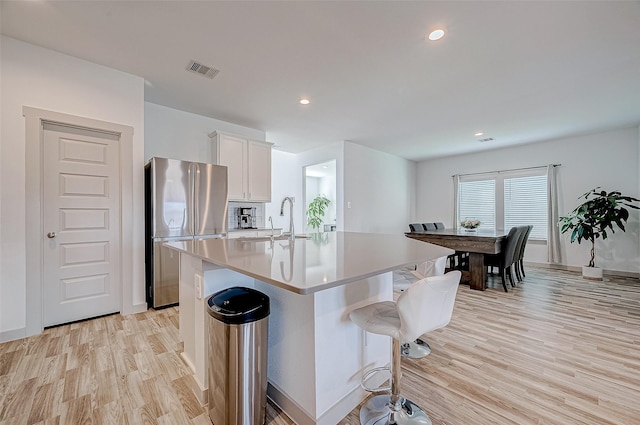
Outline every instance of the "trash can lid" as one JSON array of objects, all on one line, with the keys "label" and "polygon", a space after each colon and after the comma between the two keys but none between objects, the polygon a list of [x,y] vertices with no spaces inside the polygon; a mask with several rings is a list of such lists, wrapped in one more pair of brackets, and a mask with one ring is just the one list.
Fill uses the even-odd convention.
[{"label": "trash can lid", "polygon": [[242,324],[256,321],[264,318],[268,316],[270,312],[270,306],[269,297],[263,293],[253,289],[244,287],[231,287],[215,293],[208,298],[207,302],[209,315],[214,318],[228,324]]}]

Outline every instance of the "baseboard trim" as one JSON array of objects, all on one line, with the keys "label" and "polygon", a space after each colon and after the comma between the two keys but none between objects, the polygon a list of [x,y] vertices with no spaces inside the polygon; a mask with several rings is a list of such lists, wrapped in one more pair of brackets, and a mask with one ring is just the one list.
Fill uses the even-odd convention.
[{"label": "baseboard trim", "polygon": [[[529,265],[533,267],[537,267],[551,269],[568,271],[582,273],[582,267],[576,266],[572,266],[561,264],[544,263],[530,262],[524,262],[525,266]],[[612,277],[616,277],[635,278],[640,279],[640,273],[616,270],[609,270],[605,269],[602,273],[606,276]]]},{"label": "baseboard trim", "polygon": [[[208,405],[208,389],[204,388],[202,384],[198,380],[195,375],[195,373],[191,374],[192,378],[191,383],[191,389],[194,394],[202,406]],[[180,356],[184,363],[189,367],[192,372],[195,371],[195,367],[185,354],[185,353],[181,351]]]},{"label": "baseboard trim", "polygon": [[144,312],[148,310],[148,307],[146,302],[144,303],[136,304],[132,306],[132,314],[135,314]]},{"label": "baseboard trim", "polygon": [[0,343],[24,338],[27,336],[26,331],[26,326],[25,328],[21,328],[8,331],[0,332]]},{"label": "baseboard trim", "polygon": [[[338,423],[343,419],[370,394],[358,386],[328,409],[319,417],[315,418],[304,409],[292,400],[282,391],[270,382],[268,382],[267,393],[268,398],[275,404],[293,421],[299,425],[334,425]],[[378,374],[367,381],[370,386],[375,387],[381,386],[388,377],[384,374]]]},{"label": "baseboard trim", "polygon": [[282,391],[270,382],[267,383],[267,397],[275,404],[293,421],[298,425],[314,425],[316,422],[313,416],[291,399]]},{"label": "baseboard trim", "polygon": [[[28,336],[36,335],[42,333],[42,329],[39,331],[31,335],[27,335],[27,331],[26,327],[8,331],[0,332],[0,343],[14,340],[24,338]],[[140,304],[132,305],[130,311],[121,315],[135,314],[147,311],[147,303],[142,303]],[[81,320],[90,320],[94,318],[94,317],[86,319]]]}]

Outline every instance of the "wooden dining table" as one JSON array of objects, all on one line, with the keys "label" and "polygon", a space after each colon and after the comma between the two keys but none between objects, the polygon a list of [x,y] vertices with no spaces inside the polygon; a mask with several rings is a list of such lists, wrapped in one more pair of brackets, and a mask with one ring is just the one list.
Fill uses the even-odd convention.
[{"label": "wooden dining table", "polygon": [[506,238],[507,232],[500,230],[478,229],[471,232],[460,228],[458,229],[444,229],[416,232],[405,232],[407,237],[442,246],[463,252],[469,252],[469,279],[471,289],[478,290],[485,290],[486,286],[486,268],[484,262],[484,254],[497,254],[501,252],[503,240]]}]

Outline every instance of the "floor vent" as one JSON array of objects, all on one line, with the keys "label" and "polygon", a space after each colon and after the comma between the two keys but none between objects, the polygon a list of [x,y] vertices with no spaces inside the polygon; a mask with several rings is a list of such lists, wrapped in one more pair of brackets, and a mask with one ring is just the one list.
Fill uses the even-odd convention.
[{"label": "floor vent", "polygon": [[208,78],[213,79],[220,71],[214,68],[203,65],[197,62],[192,60],[189,64],[186,69],[191,72],[193,72],[204,76]]}]

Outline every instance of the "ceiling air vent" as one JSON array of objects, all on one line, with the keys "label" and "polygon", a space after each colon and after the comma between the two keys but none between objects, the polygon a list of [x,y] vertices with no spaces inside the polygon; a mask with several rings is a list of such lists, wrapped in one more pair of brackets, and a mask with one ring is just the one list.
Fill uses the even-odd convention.
[{"label": "ceiling air vent", "polygon": [[479,139],[479,142],[487,142],[492,141],[495,139],[491,137],[489,137],[487,138]]},{"label": "ceiling air vent", "polygon": [[189,64],[186,69],[189,71],[202,75],[211,79],[213,79],[220,71],[211,67],[204,65],[192,60]]}]

